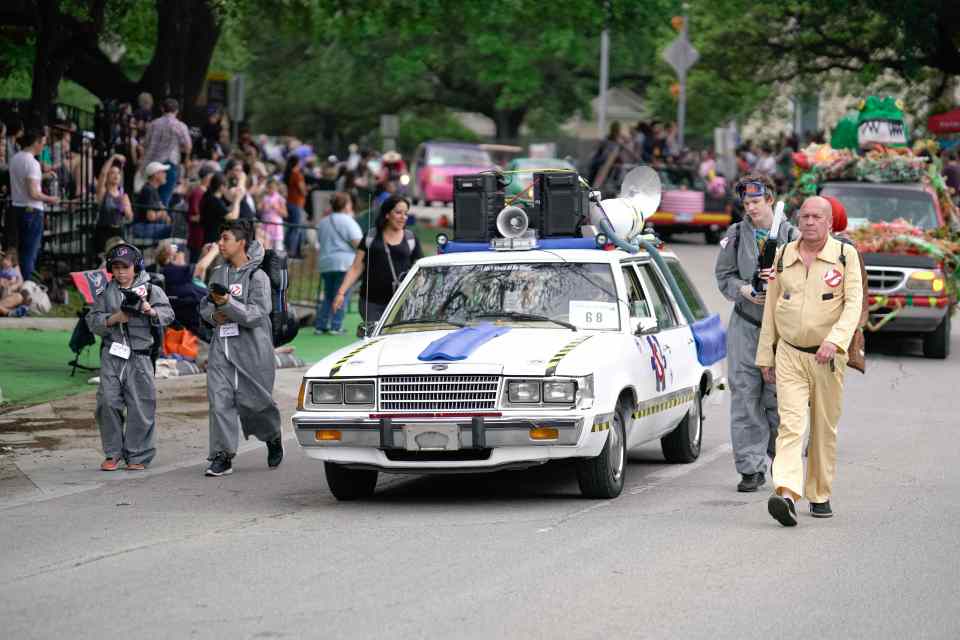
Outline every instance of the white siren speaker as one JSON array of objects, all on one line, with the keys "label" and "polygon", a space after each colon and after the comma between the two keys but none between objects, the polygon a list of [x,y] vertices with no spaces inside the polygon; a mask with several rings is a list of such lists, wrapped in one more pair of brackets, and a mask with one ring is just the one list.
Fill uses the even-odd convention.
[{"label": "white siren speaker", "polygon": [[600,220],[607,220],[617,236],[629,242],[642,233],[645,219],[655,213],[659,207],[661,196],[661,183],[658,174],[648,166],[639,166],[629,171],[623,180],[618,198],[602,200],[599,204],[591,204],[591,223],[599,227]]},{"label": "white siren speaker", "polygon": [[516,238],[522,236],[527,230],[529,226],[529,220],[527,214],[522,208],[515,206],[508,206],[501,210],[497,217],[496,222],[498,232],[505,238]]}]

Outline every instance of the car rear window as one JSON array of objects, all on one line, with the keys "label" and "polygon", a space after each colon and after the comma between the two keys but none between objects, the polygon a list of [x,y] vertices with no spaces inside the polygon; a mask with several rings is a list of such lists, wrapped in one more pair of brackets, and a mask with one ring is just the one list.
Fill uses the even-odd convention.
[{"label": "car rear window", "polygon": [[451,165],[466,166],[488,167],[493,164],[490,155],[486,151],[479,149],[452,147],[439,147],[437,148],[431,148],[428,153],[427,164],[433,166]]}]

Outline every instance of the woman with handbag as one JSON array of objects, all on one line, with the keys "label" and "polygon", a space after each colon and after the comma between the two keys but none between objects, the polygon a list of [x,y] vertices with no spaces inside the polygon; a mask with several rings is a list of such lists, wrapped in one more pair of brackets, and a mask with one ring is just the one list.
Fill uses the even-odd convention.
[{"label": "woman with handbag", "polygon": [[379,320],[403,278],[416,261],[423,257],[422,249],[415,235],[405,227],[410,206],[409,201],[403,197],[395,195],[384,201],[380,208],[374,228],[369,230],[357,250],[354,260],[333,301],[333,312],[337,311],[343,306],[346,293],[362,277],[360,289],[360,313],[365,323],[375,322]]}]

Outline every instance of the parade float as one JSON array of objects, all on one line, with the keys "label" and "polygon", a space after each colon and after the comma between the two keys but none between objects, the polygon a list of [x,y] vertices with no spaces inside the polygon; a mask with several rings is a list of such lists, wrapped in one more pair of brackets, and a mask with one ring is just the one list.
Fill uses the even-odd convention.
[{"label": "parade float", "polygon": [[870,332],[882,331],[922,335],[926,357],[945,358],[949,352],[950,320],[960,288],[960,217],[953,192],[945,184],[935,142],[922,140],[910,148],[908,130],[899,99],[870,97],[860,102],[856,116],[844,117],[833,131],[830,144],[813,144],[793,155],[797,174],[793,189],[787,196],[788,211],[796,211],[806,197],[819,194],[836,197],[847,211],[849,235],[863,257],[868,272],[870,317],[865,329]]}]

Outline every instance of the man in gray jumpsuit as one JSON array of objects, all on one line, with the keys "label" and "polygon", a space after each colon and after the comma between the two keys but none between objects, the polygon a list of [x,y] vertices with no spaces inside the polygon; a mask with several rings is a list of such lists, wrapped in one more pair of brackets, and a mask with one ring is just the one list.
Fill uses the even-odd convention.
[{"label": "man in gray jumpsuit", "polygon": [[173,321],[174,313],[163,290],[150,284],[148,274],[143,271],[143,261],[139,250],[131,245],[119,244],[111,249],[107,256],[107,268],[114,278],[98,296],[86,320],[92,332],[102,337],[100,380],[97,396],[96,418],[101,435],[105,459],[101,466],[104,471],[116,471],[122,459],[130,470],[144,470],[154,457],[156,395],[153,364],[149,353],[155,341],[154,332],[162,336],[162,327]]},{"label": "man in gray jumpsuit", "polygon": [[224,225],[218,245],[225,262],[213,270],[210,281],[210,293],[200,304],[200,316],[214,327],[210,348],[207,372],[210,438],[210,465],[206,472],[207,476],[220,476],[232,473],[232,459],[236,454],[241,428],[245,438],[254,436],[268,444],[268,466],[275,467],[282,461],[281,416],[272,395],[275,378],[275,360],[270,319],[271,293],[269,278],[259,267],[264,257],[264,250],[261,244],[253,239],[253,229],[243,221],[235,221]]},{"label": "man in gray jumpsuit", "polygon": [[[774,185],[766,176],[746,175],[738,183],[738,193],[744,193],[741,197],[746,215],[742,221],[731,225],[721,243],[715,267],[715,276],[721,293],[735,305],[728,325],[727,338],[728,377],[731,391],[731,439],[736,468],[742,477],[737,489],[742,492],[756,491],[765,481],[768,454],[772,459],[779,422],[775,386],[765,383],[755,361],[763,313],[764,294],[753,291],[752,280],[757,269],[761,246],[766,242],[773,221]],[[779,227],[778,244],[782,245],[798,236],[797,228],[785,221]]]}]

